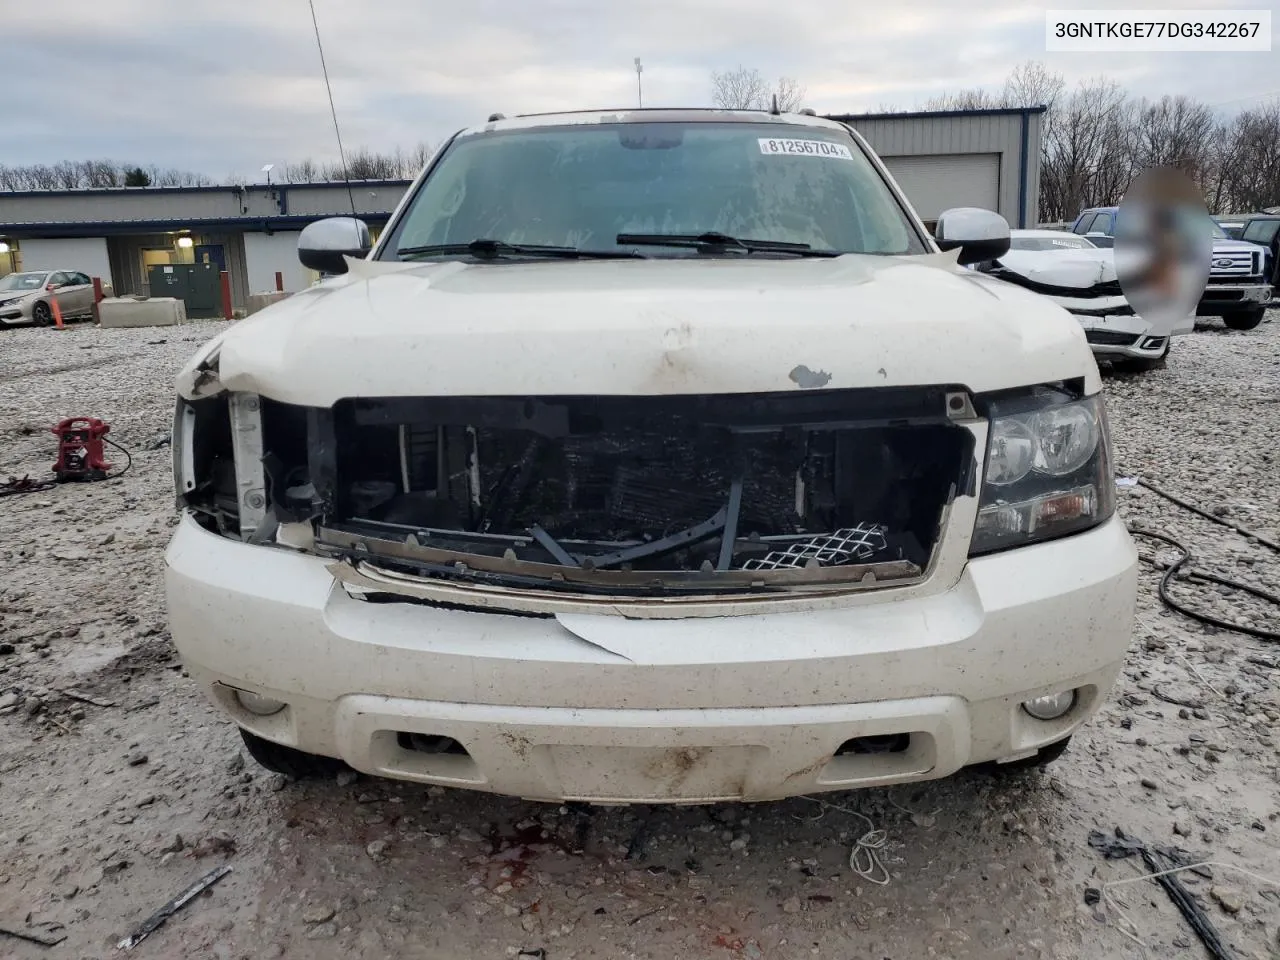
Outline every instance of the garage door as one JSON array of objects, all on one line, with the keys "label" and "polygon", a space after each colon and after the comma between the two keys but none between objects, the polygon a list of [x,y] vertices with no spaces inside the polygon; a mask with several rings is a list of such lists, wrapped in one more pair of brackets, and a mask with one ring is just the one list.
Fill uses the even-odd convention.
[{"label": "garage door", "polygon": [[943,210],[953,207],[970,206],[998,211],[1000,155],[992,153],[936,156],[884,157],[884,162],[923,221],[934,221]]}]

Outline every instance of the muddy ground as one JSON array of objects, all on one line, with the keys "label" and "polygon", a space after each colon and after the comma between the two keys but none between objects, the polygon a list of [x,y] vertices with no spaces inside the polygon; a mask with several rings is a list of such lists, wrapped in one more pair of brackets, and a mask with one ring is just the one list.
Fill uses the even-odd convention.
[{"label": "muddy ground", "polygon": [[[1091,830],[1114,830],[1280,878],[1280,647],[1202,625],[1162,608],[1148,567],[1128,667],[1106,707],[1047,772],[1009,781],[971,772],[933,784],[826,797],[843,811],[801,799],[779,804],[675,809],[573,809],[359,778],[297,785],[259,769],[243,752],[236,732],[185,680],[165,632],[161,557],[173,520],[168,434],[172,377],[182,361],[223,324],[194,323],[169,330],[0,330],[0,475],[47,475],[55,445],[47,426],[73,413],[103,416],[134,459],[121,479],[0,499],[0,928],[59,923],[66,940],[49,948],[0,935],[0,958],[106,958],[123,935],[192,880],[223,863],[233,871],[130,952],[136,957],[499,958],[948,958],[1205,957],[1206,952],[1163,891],[1148,880],[1117,889],[1145,950],[1118,931],[1115,914],[1086,903],[1086,889],[1143,872],[1136,860],[1105,861],[1087,842]],[[1280,532],[1280,322],[1243,334],[1213,324],[1178,342],[1166,371],[1106,379],[1122,477],[1141,476],[1276,540]],[[1139,486],[1119,490],[1125,518],[1172,534],[1190,546],[1202,568],[1278,590],[1280,556],[1174,506]],[[1217,867],[1185,881],[1237,957],[1280,958],[1280,889]],[[1227,587],[1176,584],[1177,595],[1225,616],[1278,627],[1280,612]],[[850,871],[850,845],[868,829],[850,810],[885,832],[889,884],[878,886]]]}]

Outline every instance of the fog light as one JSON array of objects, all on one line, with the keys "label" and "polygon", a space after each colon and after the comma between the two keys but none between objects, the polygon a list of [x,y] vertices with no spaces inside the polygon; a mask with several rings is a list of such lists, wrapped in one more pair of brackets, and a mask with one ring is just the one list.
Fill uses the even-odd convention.
[{"label": "fog light", "polygon": [[281,712],[287,705],[283,702],[269,698],[247,691],[237,689],[234,693],[237,703],[246,711],[257,716],[267,717]]},{"label": "fog light", "polygon": [[1044,721],[1050,721],[1061,717],[1071,710],[1076,700],[1075,690],[1069,690],[1055,694],[1034,698],[1022,703],[1022,707],[1031,717]]}]

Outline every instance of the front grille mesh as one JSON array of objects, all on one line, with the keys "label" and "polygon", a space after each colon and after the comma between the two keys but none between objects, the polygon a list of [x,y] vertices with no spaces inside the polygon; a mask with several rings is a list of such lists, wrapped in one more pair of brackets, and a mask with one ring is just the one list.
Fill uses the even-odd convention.
[{"label": "front grille mesh", "polygon": [[1214,253],[1211,263],[1210,278],[1249,276],[1260,272],[1260,264],[1255,263],[1256,257],[1254,253],[1247,251],[1235,251],[1231,252]]},{"label": "front grille mesh", "polygon": [[841,529],[829,534],[821,534],[807,540],[790,544],[785,550],[773,551],[763,557],[749,560],[743,564],[743,569],[754,570],[801,569],[811,564],[817,566],[832,566],[868,559],[886,549],[885,527],[874,524],[862,524],[856,527]]}]

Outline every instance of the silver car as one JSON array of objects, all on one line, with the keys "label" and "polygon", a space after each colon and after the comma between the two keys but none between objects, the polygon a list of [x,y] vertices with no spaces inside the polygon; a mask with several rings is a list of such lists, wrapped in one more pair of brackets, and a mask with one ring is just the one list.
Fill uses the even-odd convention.
[{"label": "silver car", "polygon": [[53,303],[55,299],[63,320],[92,316],[94,303],[94,289],[92,280],[86,274],[71,270],[15,272],[0,278],[0,325],[30,324],[46,326],[54,322]]}]

